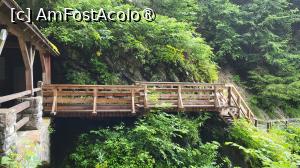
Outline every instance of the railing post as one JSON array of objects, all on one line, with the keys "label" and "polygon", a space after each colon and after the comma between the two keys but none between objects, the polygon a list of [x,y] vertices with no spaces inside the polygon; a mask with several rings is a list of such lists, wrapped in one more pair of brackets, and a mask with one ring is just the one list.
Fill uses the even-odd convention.
[{"label": "railing post", "polygon": [[272,126],[272,122],[269,122],[268,120],[267,125],[267,130],[269,133],[269,129],[270,130]]},{"label": "railing post", "polygon": [[254,119],[254,126],[257,127],[258,127],[258,120],[256,119]]},{"label": "railing post", "polygon": [[216,85],[214,87],[214,102],[215,108],[218,108],[218,102],[217,89],[218,89]]},{"label": "railing post", "polygon": [[[237,96],[237,101],[238,113],[239,119],[241,116],[241,109],[242,111],[241,104],[241,98],[238,94]],[[244,116],[247,117],[247,116],[248,115]]]},{"label": "railing post", "polygon": [[147,96],[147,86],[145,83],[144,88],[144,108],[147,109],[148,108],[148,104],[147,99],[148,101]]},{"label": "railing post", "polygon": [[228,105],[231,106],[232,104],[232,99],[231,101],[232,97],[232,88],[230,85],[228,88]]},{"label": "railing post", "polygon": [[97,97],[98,97],[97,93],[98,89],[96,88],[94,88],[93,93],[93,115],[97,115]]},{"label": "railing post", "polygon": [[184,107],[183,108],[182,96],[181,91],[182,89],[180,85],[178,85],[178,107],[179,109],[183,109]]},{"label": "railing post", "polygon": [[56,115],[57,109],[57,89],[55,89],[57,88],[53,89],[53,101],[51,115]]},{"label": "railing post", "polygon": [[136,113],[135,108],[135,90],[133,89],[131,89],[131,95],[132,109],[132,113]]}]

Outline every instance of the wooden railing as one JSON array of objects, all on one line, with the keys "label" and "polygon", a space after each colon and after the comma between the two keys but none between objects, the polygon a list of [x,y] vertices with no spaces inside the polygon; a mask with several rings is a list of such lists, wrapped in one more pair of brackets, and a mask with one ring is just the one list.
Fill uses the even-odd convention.
[{"label": "wooden railing", "polygon": [[31,95],[37,92],[40,92],[41,90],[41,88],[36,88],[32,90],[29,90],[21,92],[8,95],[0,97],[0,104],[3,103],[13,100],[17,99],[22,97]]},{"label": "wooden railing", "polygon": [[162,107],[169,108],[174,107],[179,109],[198,108],[208,109],[211,108],[216,108],[220,107],[218,98],[217,93],[221,91],[224,86],[223,84],[207,84],[187,83],[157,82],[137,82],[136,85],[141,87],[145,98],[144,103],[145,108],[164,108]]},{"label": "wooden railing", "polygon": [[263,120],[259,119],[255,120],[255,123],[254,123],[256,127],[266,126],[266,130],[269,131],[272,127],[274,125],[281,125],[283,124],[286,128],[291,123],[298,123],[299,125],[300,121],[300,118],[286,118],[284,119],[277,119]]},{"label": "wooden railing", "polygon": [[237,112],[238,118],[245,118],[253,122],[255,122],[256,119],[255,116],[249,107],[246,102],[243,98],[238,91],[235,86],[230,84],[231,85],[226,85],[226,88],[228,88],[228,105],[230,106],[237,107],[238,109],[238,114]]},{"label": "wooden railing", "polygon": [[[0,104],[15,100],[19,99],[20,98],[28,96],[32,96],[36,93],[38,94],[36,95],[41,95],[41,87],[40,88],[36,88],[32,90],[29,90],[21,92],[8,95],[0,97]],[[0,111],[3,112],[13,112],[17,114],[22,112],[30,107],[30,103],[29,101],[25,101],[11,107],[7,108],[1,108],[0,106]],[[22,126],[23,126],[29,121],[29,117],[25,117],[16,122],[15,131],[19,130]],[[41,85],[41,83],[39,83],[40,87]]]},{"label": "wooden railing", "polygon": [[106,114],[109,116],[134,116],[150,109],[159,108],[164,108],[164,110],[172,110],[189,112],[190,111],[208,111],[219,112],[231,107],[235,107],[237,109],[236,114],[232,114],[233,118],[243,117],[251,121],[255,120],[253,114],[242,97],[233,85],[217,84],[188,83],[178,82],[136,82],[135,85],[68,85],[64,84],[46,85],[43,86],[44,107],[45,112],[49,112],[54,115],[59,114],[59,116],[91,116],[96,115],[100,116]]},{"label": "wooden railing", "polygon": [[136,86],[126,85],[76,85],[46,85],[43,87],[44,107],[44,111],[50,111],[53,115],[57,112],[65,113],[63,112],[74,113],[79,112],[83,113],[92,112],[93,115],[97,115],[97,113],[106,112],[125,112],[136,113],[136,103],[138,103],[139,97],[140,88]]}]

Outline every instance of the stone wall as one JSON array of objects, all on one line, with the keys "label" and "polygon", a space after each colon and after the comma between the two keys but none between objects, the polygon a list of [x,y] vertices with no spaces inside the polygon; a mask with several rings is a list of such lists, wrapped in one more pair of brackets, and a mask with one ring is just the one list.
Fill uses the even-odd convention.
[{"label": "stone wall", "polygon": [[17,116],[14,110],[8,109],[0,109],[0,153],[3,154],[7,153],[11,151],[12,147],[14,147],[16,143],[17,133],[16,135],[15,127]]},{"label": "stone wall", "polygon": [[5,154],[9,152],[13,149],[14,153],[15,152],[17,136],[16,123],[20,120],[25,117],[29,117],[29,122],[24,125],[20,130],[39,130],[42,126],[42,112],[43,108],[42,103],[42,99],[41,95],[36,97],[24,98],[18,99],[19,104],[20,103],[26,101],[30,101],[30,108],[27,109],[23,111],[18,114],[15,112],[13,108],[7,109],[0,109],[0,152],[1,154]]}]

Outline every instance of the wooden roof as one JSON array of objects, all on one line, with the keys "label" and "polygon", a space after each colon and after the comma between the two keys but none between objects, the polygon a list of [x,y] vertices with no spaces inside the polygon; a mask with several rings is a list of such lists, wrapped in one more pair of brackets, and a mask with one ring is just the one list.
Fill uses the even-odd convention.
[{"label": "wooden roof", "polygon": [[40,51],[49,53],[56,56],[60,54],[56,46],[49,41],[41,32],[37,26],[33,23],[29,23],[17,21],[16,23],[11,23],[11,8],[15,8],[17,12],[18,11],[23,11],[19,5],[13,0],[1,0],[0,3],[0,25],[7,29],[9,33],[10,33],[18,37],[21,37],[30,42]]}]

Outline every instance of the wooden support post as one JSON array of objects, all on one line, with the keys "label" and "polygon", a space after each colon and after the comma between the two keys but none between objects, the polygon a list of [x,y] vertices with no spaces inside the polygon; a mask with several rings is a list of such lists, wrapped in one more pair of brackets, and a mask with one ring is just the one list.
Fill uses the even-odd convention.
[{"label": "wooden support post", "polygon": [[57,89],[53,89],[53,101],[51,115],[56,115],[57,109]]},{"label": "wooden support post", "polygon": [[144,85],[144,108],[147,109],[148,108],[148,104],[147,91],[147,85]]},{"label": "wooden support post", "polygon": [[228,88],[228,106],[231,106],[232,104],[232,88],[230,85]]},{"label": "wooden support post", "polygon": [[181,95],[182,89],[180,85],[178,85],[178,108],[180,109],[184,109],[182,98],[182,93]]},{"label": "wooden support post", "polygon": [[2,29],[0,33],[0,56],[2,52],[7,38],[8,34],[8,33],[6,29]]},{"label": "wooden support post", "polygon": [[217,86],[214,86],[214,102],[215,108],[219,108],[218,97],[217,93],[218,89]]},{"label": "wooden support post", "polygon": [[93,115],[97,115],[97,97],[98,97],[97,93],[98,89],[96,87],[93,91],[93,97],[94,95],[93,102]]},{"label": "wooden support post", "polygon": [[47,72],[46,68],[45,55],[43,51],[41,50],[39,50],[39,54],[41,63],[42,71],[42,80],[45,84],[49,84],[47,83],[46,74],[46,70]]},{"label": "wooden support post", "polygon": [[51,82],[51,61],[50,56],[47,52],[40,50],[39,49],[41,64],[43,72],[42,77],[44,83],[46,84],[50,84]]},{"label": "wooden support post", "polygon": [[[240,119],[241,115],[241,109],[242,111],[241,104],[241,98],[238,94],[237,96],[237,101],[238,115]],[[246,115],[245,117],[247,117]]]},{"label": "wooden support post", "polygon": [[254,119],[254,126],[257,127],[258,127],[258,120],[256,119]]},{"label": "wooden support post", "polygon": [[25,67],[26,85],[26,90],[31,90],[33,96],[33,66],[35,51],[34,47],[30,44],[26,44],[23,37],[18,37],[20,47]]},{"label": "wooden support post", "polygon": [[131,91],[131,101],[132,105],[131,103],[132,110],[132,113],[136,113],[135,108],[135,91],[133,88]]},{"label": "wooden support post", "polygon": [[47,66],[46,72],[46,76],[47,84],[50,84],[51,82],[51,61],[50,54],[46,54],[45,56],[46,60],[46,68]]},{"label": "wooden support post", "polygon": [[267,122],[267,130],[269,133],[269,129],[270,130],[272,126],[272,122]]}]

